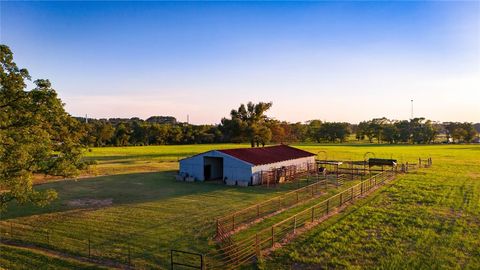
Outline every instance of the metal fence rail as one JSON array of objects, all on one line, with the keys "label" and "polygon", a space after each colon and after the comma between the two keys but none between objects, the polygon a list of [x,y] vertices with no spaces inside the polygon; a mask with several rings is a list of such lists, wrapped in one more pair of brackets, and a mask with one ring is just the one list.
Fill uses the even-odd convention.
[{"label": "metal fence rail", "polygon": [[240,226],[265,217],[273,213],[283,210],[287,208],[307,201],[320,194],[327,186],[327,182],[321,175],[316,175],[314,183],[304,187],[295,190],[243,209],[229,214],[225,216],[221,217],[216,220],[216,235],[217,239],[223,239],[234,231]]},{"label": "metal fence rail", "polygon": [[[237,242],[230,240],[231,242],[222,246],[219,251],[219,254],[223,255],[224,260],[221,261],[217,260],[207,262],[208,267],[216,269],[236,268],[261,256],[261,253],[275,247],[276,244],[281,243],[293,235],[300,229],[305,228],[305,226],[314,222],[318,222],[325,218],[352,201],[365,195],[374,188],[395,177],[395,170],[382,172],[333,196],[314,205],[268,228],[259,231],[252,236]],[[218,258],[218,254],[212,255]]]}]

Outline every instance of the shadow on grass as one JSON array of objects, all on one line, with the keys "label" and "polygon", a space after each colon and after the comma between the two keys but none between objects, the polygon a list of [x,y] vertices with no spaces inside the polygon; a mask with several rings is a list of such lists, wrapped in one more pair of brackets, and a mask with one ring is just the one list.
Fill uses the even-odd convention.
[{"label": "shadow on grass", "polygon": [[[169,171],[142,173],[136,173],[95,177],[79,180],[65,180],[48,183],[36,186],[36,190],[54,189],[58,194],[58,198],[49,205],[45,207],[41,207],[30,204],[22,205],[11,203],[8,207],[7,212],[2,215],[0,220],[4,220],[41,214],[64,212],[70,211],[77,212],[82,210],[89,211],[97,209],[100,207],[73,207],[69,205],[69,201],[83,199],[92,199],[99,200],[112,199],[113,203],[111,206],[116,206],[149,202],[169,199],[178,197],[194,195],[229,196],[235,196],[244,197],[249,194],[253,195],[266,194],[291,190],[309,184],[305,181],[299,183],[292,183],[284,184],[274,187],[248,186],[250,187],[227,186],[221,183],[215,182],[179,182],[174,180],[174,175],[176,171]],[[216,192],[226,192],[224,194]]]},{"label": "shadow on grass", "polygon": [[135,154],[115,155],[93,156],[85,156],[84,159],[86,160],[90,160],[105,161],[123,159],[135,159],[142,158],[149,159],[156,158],[160,159],[164,158],[166,159],[168,158],[172,160],[176,161],[180,159],[198,154],[198,152],[185,152],[177,153],[171,152],[169,153],[157,153],[139,154]]}]

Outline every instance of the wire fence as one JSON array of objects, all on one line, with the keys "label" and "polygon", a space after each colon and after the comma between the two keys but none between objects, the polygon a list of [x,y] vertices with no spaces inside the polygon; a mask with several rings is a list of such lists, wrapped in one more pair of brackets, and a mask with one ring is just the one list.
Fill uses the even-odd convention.
[{"label": "wire fence", "polygon": [[70,236],[64,231],[45,229],[10,221],[2,221],[0,224],[0,240],[5,243],[10,243],[41,248],[65,254],[69,256],[87,258],[100,263],[125,268],[149,269],[148,264],[156,265],[159,261],[158,257],[154,254],[144,250],[124,239],[119,239],[116,241],[105,241],[105,239],[99,239],[86,235],[77,238]]}]

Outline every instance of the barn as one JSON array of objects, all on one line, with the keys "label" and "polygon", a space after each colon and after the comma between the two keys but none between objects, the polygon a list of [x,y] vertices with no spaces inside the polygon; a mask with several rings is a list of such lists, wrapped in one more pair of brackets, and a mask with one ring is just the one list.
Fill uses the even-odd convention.
[{"label": "barn", "polygon": [[199,154],[186,158],[180,160],[179,176],[183,179],[189,179],[197,181],[221,180],[230,185],[257,185],[261,183],[265,172],[270,172],[284,168],[292,168],[296,171],[305,171],[315,165],[315,154],[286,145],[276,145],[267,147],[255,148],[246,148],[217,150],[213,150]]}]

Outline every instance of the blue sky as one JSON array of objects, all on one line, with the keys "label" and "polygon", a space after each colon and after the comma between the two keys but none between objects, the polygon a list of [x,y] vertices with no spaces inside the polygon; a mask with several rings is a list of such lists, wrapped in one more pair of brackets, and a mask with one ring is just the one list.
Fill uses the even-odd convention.
[{"label": "blue sky", "polygon": [[410,99],[414,99],[414,115],[441,121],[480,121],[480,1],[465,2],[171,2],[0,2],[0,40],[14,51],[17,65],[28,68],[33,78],[49,78],[71,114],[95,117],[147,117],[153,115],[172,115],[185,122],[188,113],[192,123],[218,123],[232,108],[249,101],[271,101],[275,104],[269,115],[281,120],[304,121],[311,119],[354,122],[384,116],[394,119],[407,119],[410,115]]}]

